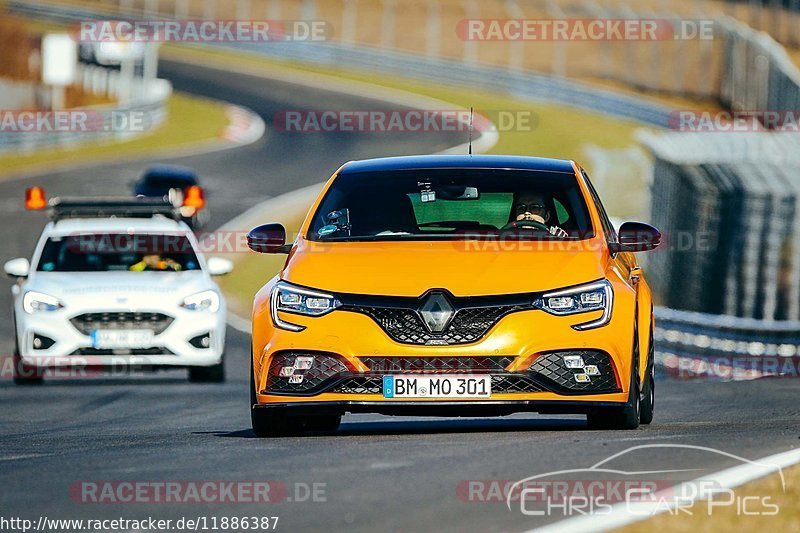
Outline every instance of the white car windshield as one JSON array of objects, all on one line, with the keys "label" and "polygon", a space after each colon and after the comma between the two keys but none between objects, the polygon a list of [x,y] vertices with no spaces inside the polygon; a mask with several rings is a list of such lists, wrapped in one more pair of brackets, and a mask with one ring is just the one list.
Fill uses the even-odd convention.
[{"label": "white car windshield", "polygon": [[189,239],[184,235],[103,233],[103,234],[92,233],[57,237],[50,237],[45,244],[37,266],[37,272],[86,272],[123,271],[140,272],[144,271],[177,272],[199,270],[200,266],[197,256]]}]

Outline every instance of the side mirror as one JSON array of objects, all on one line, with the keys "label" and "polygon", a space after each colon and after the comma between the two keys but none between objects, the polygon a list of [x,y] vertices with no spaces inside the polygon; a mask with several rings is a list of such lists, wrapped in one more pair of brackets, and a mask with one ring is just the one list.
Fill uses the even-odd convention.
[{"label": "side mirror", "polygon": [[286,231],[282,224],[276,223],[272,223],[259,226],[250,231],[247,236],[247,243],[249,248],[253,251],[260,253],[288,253],[290,248],[286,243]]},{"label": "side mirror", "polygon": [[26,278],[29,274],[30,264],[27,258],[17,258],[9,261],[4,264],[4,271],[9,277],[16,278]]},{"label": "side mirror", "polygon": [[609,244],[612,252],[635,252],[652,250],[660,244],[661,238],[661,233],[654,227],[644,223],[638,222],[625,222],[620,227],[618,233],[618,242]]},{"label": "side mirror", "polygon": [[219,257],[209,257],[206,262],[208,273],[212,276],[221,276],[229,273],[234,269],[234,264],[231,260]]}]

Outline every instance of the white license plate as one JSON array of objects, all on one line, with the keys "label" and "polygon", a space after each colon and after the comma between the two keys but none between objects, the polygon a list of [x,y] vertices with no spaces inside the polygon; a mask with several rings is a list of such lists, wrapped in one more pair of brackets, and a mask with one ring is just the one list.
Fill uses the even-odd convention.
[{"label": "white license plate", "polygon": [[383,394],[385,398],[489,398],[491,394],[491,376],[461,375],[430,375],[418,376],[396,375],[388,375],[383,377]]},{"label": "white license plate", "polygon": [[93,348],[102,349],[125,348],[147,348],[152,346],[153,338],[153,330],[93,330],[91,333],[91,342]]}]

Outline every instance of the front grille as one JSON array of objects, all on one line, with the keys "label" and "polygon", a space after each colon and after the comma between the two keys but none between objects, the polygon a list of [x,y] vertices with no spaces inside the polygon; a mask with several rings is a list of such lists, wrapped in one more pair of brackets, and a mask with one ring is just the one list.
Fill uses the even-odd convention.
[{"label": "front grille", "polygon": [[[610,356],[605,352],[594,350],[575,350],[573,351],[565,351],[553,352],[540,355],[531,365],[529,370],[536,373],[554,384],[558,388],[576,392],[615,392],[619,390]],[[600,372],[600,376],[590,376],[590,382],[584,383],[576,382],[574,375],[584,373],[579,369],[567,369],[562,358],[566,355],[574,355],[581,356],[585,365],[596,365]]]},{"label": "front grille", "polygon": [[97,312],[82,314],[74,317],[69,320],[77,330],[85,335],[90,335],[93,330],[116,329],[151,329],[155,335],[160,334],[173,322],[173,318],[162,313],[144,312]]},{"label": "front grille", "polygon": [[[348,372],[348,368],[340,357],[333,354],[314,352],[298,352],[288,351],[276,353],[271,359],[265,392],[282,394],[312,394],[317,392],[325,386],[327,381],[341,373]],[[294,367],[298,357],[305,357],[314,358],[310,368],[301,370]],[[281,369],[291,369],[291,375],[281,375]]]},{"label": "front grille", "polygon": [[436,372],[457,373],[479,373],[502,372],[515,360],[513,356],[469,356],[447,357],[417,357],[395,356],[367,356],[358,358],[372,373],[404,373],[409,372],[432,373]]},{"label": "front grille", "polygon": [[430,332],[425,325],[415,309],[405,308],[349,305],[343,309],[364,314],[372,318],[396,342],[419,345],[447,345],[471,343],[479,340],[505,315],[525,308],[517,305],[505,305],[457,309],[448,327],[441,333]]}]

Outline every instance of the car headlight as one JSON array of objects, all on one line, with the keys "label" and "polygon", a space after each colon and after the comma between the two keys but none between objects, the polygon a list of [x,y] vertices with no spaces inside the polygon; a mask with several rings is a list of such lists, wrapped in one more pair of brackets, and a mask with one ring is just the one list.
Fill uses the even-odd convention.
[{"label": "car headlight", "polygon": [[613,303],[613,290],[611,284],[606,279],[595,282],[567,289],[545,293],[533,302],[533,306],[554,315],[563,316],[602,310],[604,314],[597,320],[571,326],[577,330],[585,330],[600,327],[610,322]]},{"label": "car headlight", "polygon": [[342,304],[332,295],[291,285],[287,282],[279,281],[272,290],[270,307],[272,319],[276,327],[292,331],[302,331],[305,327],[283,321],[278,315],[278,311],[316,317],[329,313]]},{"label": "car headlight", "polygon": [[55,297],[42,293],[34,291],[27,291],[23,298],[23,308],[25,312],[30,313],[55,311],[63,307],[60,301]]},{"label": "car headlight", "polygon": [[193,311],[211,312],[212,313],[218,311],[220,306],[220,298],[217,292],[212,290],[207,290],[192,295],[185,298],[182,305],[185,309]]}]

